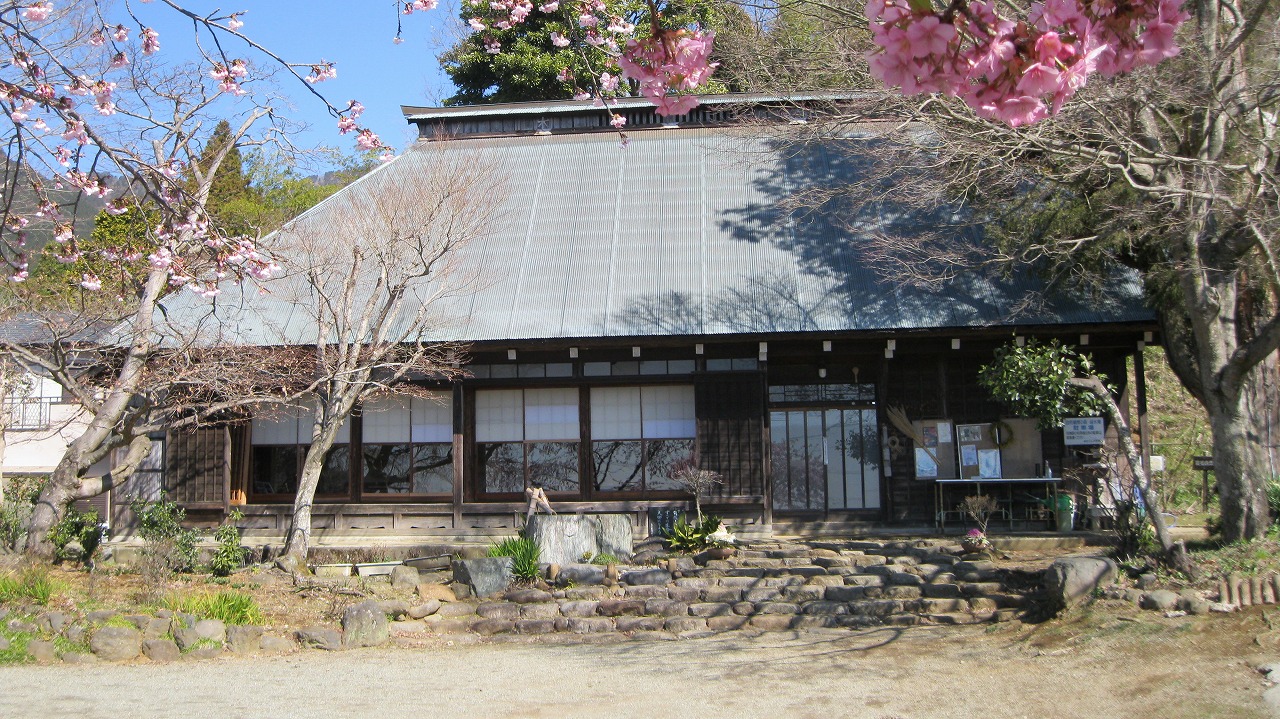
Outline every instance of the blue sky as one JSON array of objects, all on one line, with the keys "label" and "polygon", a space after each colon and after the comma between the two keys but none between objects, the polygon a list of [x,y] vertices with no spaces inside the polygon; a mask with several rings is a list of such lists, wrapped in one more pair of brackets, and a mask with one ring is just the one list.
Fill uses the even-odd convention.
[{"label": "blue sky", "polygon": [[[450,44],[457,13],[443,2],[436,10],[398,17],[394,0],[233,0],[218,2],[191,0],[179,3],[197,13],[245,11],[241,31],[290,62],[334,61],[339,76],[315,86],[339,108],[355,98],[368,108],[360,121],[400,151],[415,137],[400,111],[400,105],[438,105],[439,100],[452,94],[452,85],[440,69],[436,56]],[[335,124],[321,103],[296,82],[282,88],[296,101],[288,116],[309,123],[311,128],[293,139],[301,148],[324,144],[352,152],[353,136],[338,136]],[[159,2],[148,5],[133,4],[133,9],[160,33],[162,52],[181,57],[193,52],[192,24]],[[398,18],[402,22],[404,43],[392,43]]]}]

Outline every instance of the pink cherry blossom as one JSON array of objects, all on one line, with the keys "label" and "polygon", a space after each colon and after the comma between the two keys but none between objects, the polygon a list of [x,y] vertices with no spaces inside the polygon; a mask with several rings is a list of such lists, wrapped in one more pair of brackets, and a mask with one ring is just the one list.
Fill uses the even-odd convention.
[{"label": "pink cherry blossom", "polygon": [[112,30],[112,38],[118,42],[124,42],[128,40],[129,29],[121,23]]},{"label": "pink cherry blossom", "polygon": [[31,22],[42,22],[48,19],[53,9],[53,3],[46,1],[32,4],[24,8],[21,13],[21,17],[25,20]]},{"label": "pink cherry blossom", "polygon": [[142,33],[143,40],[142,43],[142,51],[144,55],[151,55],[159,51],[160,45],[158,38],[159,34],[153,28],[145,28]]},{"label": "pink cherry blossom", "polygon": [[357,146],[362,150],[373,150],[381,147],[381,142],[378,136],[371,130],[365,129],[358,132],[356,142]]},{"label": "pink cherry blossom", "polygon": [[553,0],[553,2],[548,2],[539,6],[539,10],[544,13],[553,13],[557,11],[559,7],[559,0]]},{"label": "pink cherry blossom", "polygon": [[88,273],[83,273],[81,282],[78,284],[85,289],[92,291],[97,291],[101,289],[102,284],[96,274]]},{"label": "pink cherry blossom", "polygon": [[337,70],[333,62],[322,61],[322,62],[311,66],[311,73],[305,78],[306,82],[313,84],[336,78],[337,76]]},{"label": "pink cherry blossom", "polygon": [[486,29],[487,26],[485,24],[479,17],[471,17],[468,22],[469,25],[473,31],[480,31]]},{"label": "pink cherry blossom", "polygon": [[680,31],[661,31],[658,36],[629,40],[618,62],[624,77],[638,81],[641,93],[655,104],[660,115],[684,115],[699,103],[695,95],[686,95],[677,98],[668,93],[695,89],[708,79],[719,63],[708,62],[714,39],[714,33]]},{"label": "pink cherry blossom", "polygon": [[239,13],[234,13],[229,16],[227,23],[228,28],[233,31],[237,31],[244,26],[244,22],[239,19]]},{"label": "pink cherry blossom", "polygon": [[567,47],[571,44],[571,40],[558,32],[552,31],[550,34],[550,38],[553,45],[560,48]]},{"label": "pink cherry blossom", "polygon": [[626,125],[627,121],[625,117],[621,114],[613,113],[609,124],[616,129],[621,129]]}]

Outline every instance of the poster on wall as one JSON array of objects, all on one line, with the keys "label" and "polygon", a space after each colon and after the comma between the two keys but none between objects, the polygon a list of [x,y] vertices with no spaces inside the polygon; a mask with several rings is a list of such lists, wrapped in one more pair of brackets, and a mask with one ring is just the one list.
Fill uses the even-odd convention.
[{"label": "poster on wall", "polygon": [[951,422],[943,420],[939,420],[936,425],[936,430],[939,443],[946,444],[951,444],[952,440],[952,435]]},{"label": "poster on wall", "polygon": [[985,479],[997,479],[1001,477],[1000,449],[984,449],[978,451],[978,457],[979,477]]},{"label": "poster on wall", "polygon": [[964,466],[978,466],[978,455],[976,445],[965,444],[960,446],[961,452],[961,461]]},{"label": "poster on wall", "polygon": [[929,478],[936,478],[938,475],[938,466],[928,451],[921,447],[916,447],[915,452],[916,478],[920,479]]},{"label": "poster on wall", "polygon": [[921,429],[924,447],[933,448],[938,447],[939,439],[939,431],[937,426],[924,425]]},{"label": "poster on wall", "polygon": [[958,428],[958,439],[961,444],[976,444],[983,441],[983,436],[982,425],[960,425]]}]

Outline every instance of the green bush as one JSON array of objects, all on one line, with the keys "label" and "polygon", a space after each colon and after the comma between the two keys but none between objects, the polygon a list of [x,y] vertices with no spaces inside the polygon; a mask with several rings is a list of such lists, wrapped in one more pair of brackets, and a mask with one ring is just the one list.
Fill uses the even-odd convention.
[{"label": "green bush", "polygon": [[1280,523],[1280,478],[1273,478],[1267,482],[1266,492],[1268,505],[1271,518],[1273,523]]},{"label": "green bush", "polygon": [[674,526],[666,537],[670,546],[673,551],[688,553],[700,551],[707,548],[710,544],[709,535],[713,534],[720,526],[722,522],[720,517],[713,515],[706,515],[701,523],[689,523],[682,517]]},{"label": "green bush", "polygon": [[5,499],[0,505],[0,547],[16,551],[25,537],[26,523],[30,517],[37,499],[44,485],[47,481],[47,477],[10,477],[5,479]]},{"label": "green bush", "polygon": [[[103,531],[101,520],[95,508],[83,513],[73,506],[69,505],[61,518],[50,531],[49,538],[55,548],[55,556],[61,560],[77,561],[90,564],[101,542]],[[78,551],[69,547],[73,542],[79,545]]]},{"label": "green bush", "polygon": [[130,505],[138,519],[138,535],[146,544],[144,551],[146,561],[158,575],[192,571],[197,564],[198,552],[196,545],[199,535],[195,530],[184,528],[181,523],[185,518],[185,511],[175,503],[167,500],[163,494],[158,501],[149,503],[143,500],[136,500]]},{"label": "green bush", "polygon": [[534,581],[539,578],[540,547],[532,540],[522,536],[518,536],[505,539],[488,549],[488,557],[512,557],[512,576],[521,581],[528,582]]},{"label": "green bush", "polygon": [[229,516],[227,521],[216,530],[213,536],[218,545],[209,561],[209,570],[214,576],[223,577],[227,576],[245,564],[249,550],[242,545],[240,531],[236,524],[244,516],[239,510],[234,510]]},{"label": "green bush", "polygon": [[0,604],[24,602],[30,602],[46,606],[58,588],[57,582],[49,575],[48,569],[37,566],[30,566],[18,572],[0,576]]},{"label": "green bush", "polygon": [[164,600],[165,607],[175,612],[187,613],[200,617],[220,620],[229,625],[256,625],[264,623],[264,618],[255,599],[249,594],[233,591],[187,595],[171,595]]}]

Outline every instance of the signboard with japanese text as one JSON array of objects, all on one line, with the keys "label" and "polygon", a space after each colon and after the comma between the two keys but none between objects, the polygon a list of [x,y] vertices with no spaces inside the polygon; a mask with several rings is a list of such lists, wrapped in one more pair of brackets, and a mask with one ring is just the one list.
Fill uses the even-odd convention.
[{"label": "signboard with japanese text", "polygon": [[1105,420],[1100,417],[1088,417],[1084,418],[1067,418],[1063,420],[1064,444],[1068,446],[1096,446],[1104,444],[1105,428]]}]

